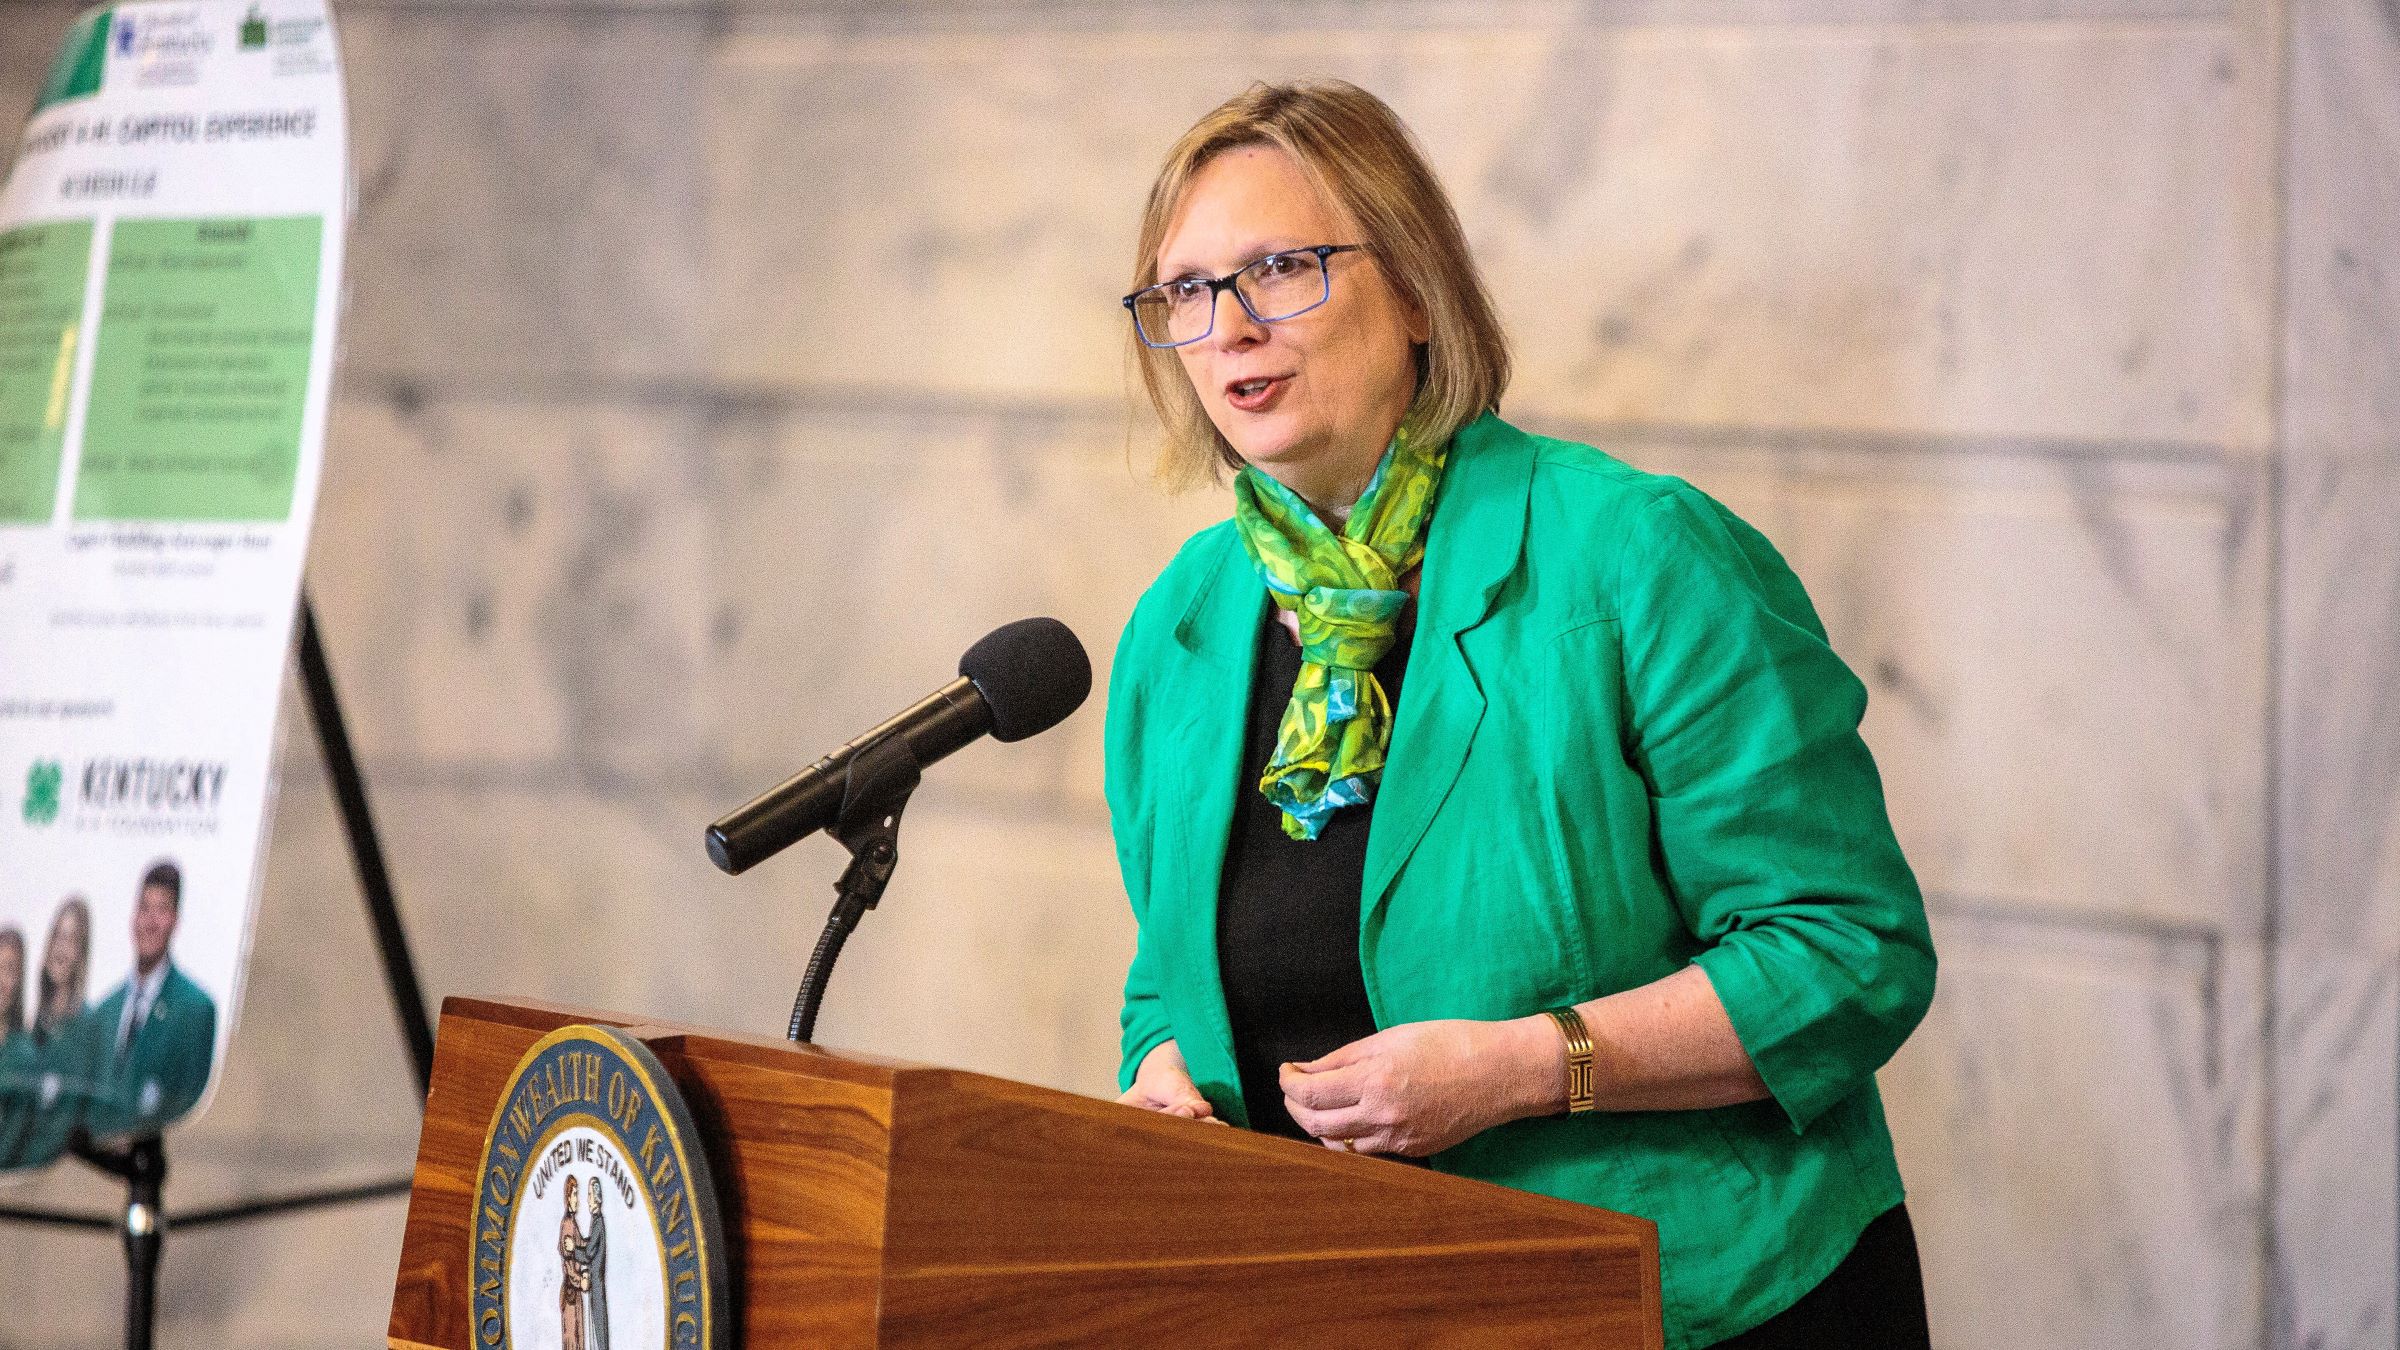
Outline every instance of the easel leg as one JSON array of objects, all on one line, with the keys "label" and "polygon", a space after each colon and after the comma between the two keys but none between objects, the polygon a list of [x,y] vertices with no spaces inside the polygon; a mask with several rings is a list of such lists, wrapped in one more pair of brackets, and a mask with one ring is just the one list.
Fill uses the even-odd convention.
[{"label": "easel leg", "polygon": [[94,1167],[126,1181],[127,1197],[120,1227],[127,1269],[125,1340],[128,1350],[151,1350],[154,1342],[157,1280],[164,1237],[163,1184],[168,1170],[162,1140],[155,1136],[136,1141],[122,1149],[98,1149],[79,1129],[69,1148],[74,1155]]},{"label": "easel leg", "polygon": [[126,1339],[128,1350],[153,1350],[157,1283],[164,1236],[163,1188],[166,1166],[162,1142],[154,1137],[134,1145],[129,1156],[127,1209],[124,1216],[123,1239],[128,1273]]},{"label": "easel leg", "polygon": [[371,919],[391,1001],[405,1038],[421,1096],[431,1087],[434,1035],[392,886],[319,633],[311,599],[304,588],[299,611],[301,669],[313,723],[339,806],[355,867]]}]

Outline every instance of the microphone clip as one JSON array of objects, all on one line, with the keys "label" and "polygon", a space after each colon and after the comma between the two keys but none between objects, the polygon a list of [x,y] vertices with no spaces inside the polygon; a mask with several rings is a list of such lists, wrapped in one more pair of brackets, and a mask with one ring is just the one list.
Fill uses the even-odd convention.
[{"label": "microphone clip", "polygon": [[828,831],[851,854],[851,861],[836,883],[837,899],[807,967],[795,1002],[787,1034],[793,1042],[811,1043],[827,980],[845,942],[865,912],[876,907],[898,864],[898,827],[908,801],[921,780],[922,766],[906,735],[887,734],[856,753],[845,770],[843,799],[837,821]]},{"label": "microphone clip", "polygon": [[863,863],[881,869],[881,880],[887,880],[897,860],[897,825],[911,795],[921,782],[922,766],[906,736],[888,733],[854,755],[846,770],[843,796],[837,820],[828,831],[853,854],[853,868]]}]

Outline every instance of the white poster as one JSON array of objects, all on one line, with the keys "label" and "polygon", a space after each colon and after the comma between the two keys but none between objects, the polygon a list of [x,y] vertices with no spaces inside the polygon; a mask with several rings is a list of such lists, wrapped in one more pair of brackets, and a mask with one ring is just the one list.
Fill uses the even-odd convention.
[{"label": "white poster", "polygon": [[238,1011],[271,797],[277,709],[321,464],[348,203],[345,111],[335,35],[323,0],[207,0],[197,3],[128,3],[86,12],[63,44],[0,190],[0,1175],[50,1163],[79,1128],[104,1141],[154,1132],[197,1111],[213,1087]]}]

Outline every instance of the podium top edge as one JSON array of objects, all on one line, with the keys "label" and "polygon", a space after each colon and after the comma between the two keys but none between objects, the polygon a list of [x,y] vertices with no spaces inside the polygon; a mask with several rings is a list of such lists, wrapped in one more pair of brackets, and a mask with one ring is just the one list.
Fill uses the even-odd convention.
[{"label": "podium top edge", "polygon": [[441,1018],[495,1024],[542,1035],[561,1026],[578,1023],[618,1029],[660,1049],[677,1049],[673,1041],[705,1042],[715,1058],[725,1058],[724,1049],[757,1051],[760,1063],[785,1063],[795,1053],[847,1067],[850,1076],[885,1085],[904,1072],[960,1072],[912,1061],[716,1027],[696,1025],[625,1012],[554,1003],[539,999],[455,994],[441,1001]]}]

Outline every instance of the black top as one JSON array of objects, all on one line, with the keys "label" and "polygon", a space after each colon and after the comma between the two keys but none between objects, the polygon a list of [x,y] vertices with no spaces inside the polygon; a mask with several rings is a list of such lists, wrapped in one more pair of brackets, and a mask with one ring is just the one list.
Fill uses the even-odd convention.
[{"label": "black top", "polygon": [[[1334,811],[1316,841],[1296,841],[1283,833],[1280,812],[1256,788],[1274,751],[1279,724],[1301,667],[1300,652],[1271,605],[1261,630],[1237,798],[1221,880],[1218,925],[1219,961],[1246,1111],[1253,1130],[1307,1140],[1284,1105],[1277,1072],[1282,1062],[1307,1062],[1378,1030],[1366,994],[1358,951],[1364,868],[1374,806],[1371,802]],[[1403,613],[1398,639],[1375,672],[1396,711],[1414,626],[1414,602]]]}]

